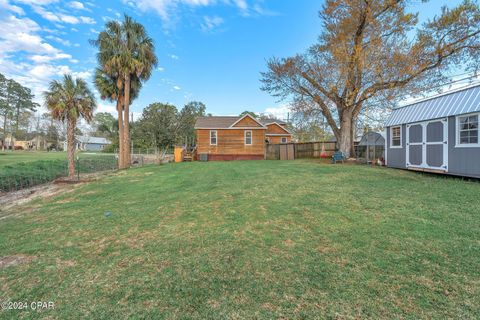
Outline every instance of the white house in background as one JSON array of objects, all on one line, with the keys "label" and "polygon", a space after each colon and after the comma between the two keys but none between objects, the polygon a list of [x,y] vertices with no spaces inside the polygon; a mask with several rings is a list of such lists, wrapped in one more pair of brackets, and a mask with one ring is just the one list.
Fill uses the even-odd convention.
[{"label": "white house in background", "polygon": [[[75,149],[82,151],[103,151],[105,147],[111,144],[111,141],[107,140],[106,138],[100,137],[78,136],[76,138],[76,142]],[[67,150],[67,143],[68,142],[64,141],[64,150]]]}]

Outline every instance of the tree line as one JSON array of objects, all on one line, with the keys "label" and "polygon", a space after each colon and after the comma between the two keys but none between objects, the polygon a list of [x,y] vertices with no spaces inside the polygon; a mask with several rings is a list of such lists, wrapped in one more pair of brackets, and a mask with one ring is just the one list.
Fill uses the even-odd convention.
[{"label": "tree line", "polygon": [[163,150],[175,144],[188,145],[195,145],[195,133],[194,126],[197,118],[206,115],[206,106],[201,102],[194,101],[187,104],[179,111],[175,105],[160,103],[153,103],[144,108],[140,118],[132,124],[132,138],[137,148],[155,148],[159,150]]}]

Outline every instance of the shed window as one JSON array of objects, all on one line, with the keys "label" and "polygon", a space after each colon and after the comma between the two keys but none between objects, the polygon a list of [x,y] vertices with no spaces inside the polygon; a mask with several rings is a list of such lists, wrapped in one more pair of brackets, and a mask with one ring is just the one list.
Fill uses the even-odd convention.
[{"label": "shed window", "polygon": [[282,137],[281,139],[281,143],[287,143],[287,138],[286,137]]},{"label": "shed window", "polygon": [[392,127],[391,130],[391,147],[400,147],[402,146],[401,139],[402,141],[401,132],[401,127],[399,126],[397,127]]},{"label": "shed window", "polygon": [[252,145],[252,131],[245,131],[245,145]]},{"label": "shed window", "polygon": [[479,115],[470,115],[468,116],[462,116],[458,117],[459,139],[459,144],[463,145],[474,144],[478,144],[479,125],[478,120]]},{"label": "shed window", "polygon": [[210,145],[217,145],[217,131],[215,130],[211,130],[210,133]]}]

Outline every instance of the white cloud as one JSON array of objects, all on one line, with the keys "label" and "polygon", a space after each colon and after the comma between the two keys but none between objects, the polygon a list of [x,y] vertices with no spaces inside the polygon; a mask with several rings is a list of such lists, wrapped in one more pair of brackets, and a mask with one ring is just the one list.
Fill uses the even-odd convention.
[{"label": "white cloud", "polygon": [[102,101],[97,103],[97,107],[96,112],[107,112],[111,114],[116,117],[118,114],[116,108],[117,107],[113,104],[107,103],[107,102],[102,100]]},{"label": "white cloud", "polygon": [[234,1],[238,8],[240,8],[242,10],[247,10],[248,8],[247,2],[244,0],[236,0]]},{"label": "white cloud", "polygon": [[57,66],[49,64],[38,64],[28,71],[28,75],[29,75],[35,79],[39,80],[48,81],[55,77],[59,77],[65,74],[70,74],[76,78],[81,78],[87,81],[89,81],[93,74],[89,71],[82,71],[80,72],[76,71],[72,71],[69,66],[65,65],[59,65]]},{"label": "white cloud", "polygon": [[70,41],[62,38],[51,35],[49,35],[44,38],[55,41],[64,45],[65,46],[70,46],[72,45]]},{"label": "white cloud", "polygon": [[72,1],[68,3],[68,6],[71,8],[79,10],[87,10],[87,8],[83,5],[84,4],[78,1]]},{"label": "white cloud", "polygon": [[170,54],[169,57],[174,60],[179,60],[179,57],[178,56],[174,54]]},{"label": "white cloud", "polygon": [[173,89],[179,91],[177,90],[181,90],[181,89],[178,85],[173,86]]},{"label": "white cloud", "polygon": [[[46,38],[58,42],[69,44],[49,30],[44,30],[34,21],[25,17],[18,18],[10,14],[2,14],[0,17],[0,30],[4,30],[0,34],[0,73],[4,74],[6,77],[14,79],[23,85],[29,87],[35,95],[35,101],[39,103],[43,102],[43,93],[47,88],[49,81],[53,79],[61,76],[65,73],[70,73],[75,76],[90,80],[93,72],[73,70],[67,65],[57,65],[57,63],[68,59],[70,63],[79,62],[69,54],[63,52],[45,41]],[[49,32],[45,39],[38,34],[41,32]],[[27,54],[25,60],[19,53]]]},{"label": "white cloud", "polygon": [[19,15],[23,15],[25,14],[24,10],[20,7],[13,5],[9,4],[8,1],[9,0],[0,0],[0,9],[2,9],[13,12]]},{"label": "white cloud", "polygon": [[138,0],[134,2],[130,0],[122,0],[122,2],[139,9],[144,12],[154,10],[164,21],[168,21],[170,19],[170,15],[175,13],[175,12],[180,6],[199,7],[205,7],[214,5],[221,4],[233,5],[244,11],[248,10],[248,5],[246,0],[178,0]]},{"label": "white cloud", "polygon": [[217,16],[210,17],[206,16],[204,18],[203,24],[202,22],[201,27],[202,31],[207,32],[209,32],[215,29],[224,23],[224,21],[221,17]]},{"label": "white cloud", "polygon": [[58,0],[16,0],[16,2],[17,2],[30,5],[41,5],[41,6],[50,4],[58,2]]},{"label": "white cloud", "polygon": [[258,15],[265,16],[278,16],[279,14],[280,13],[264,8],[257,3],[258,4],[253,5],[252,11],[256,14]]},{"label": "white cloud", "polygon": [[165,68],[163,67],[159,67],[158,66],[157,71],[162,72],[166,71],[165,70]]},{"label": "white cloud", "polygon": [[289,112],[291,115],[291,111],[290,106],[286,105],[282,105],[282,106],[266,108],[264,112],[263,113],[273,117],[277,119],[284,120],[289,116]]},{"label": "white cloud", "polygon": [[40,5],[35,5],[35,3],[32,7],[34,11],[45,19],[52,22],[57,22],[71,24],[77,24],[81,23],[88,24],[95,24],[96,22],[95,20],[89,17],[83,16],[78,17],[61,13],[55,13],[47,10]]},{"label": "white cloud", "polygon": [[41,30],[38,24],[34,21],[28,18],[18,18],[12,15],[8,15],[0,20],[0,30],[4,30],[0,34],[0,47],[4,53],[22,51],[32,52],[42,54],[46,53],[55,54],[60,53],[60,51],[44,41],[37,33],[37,32]]},{"label": "white cloud", "polygon": [[207,6],[214,3],[214,0],[138,0],[134,3],[127,0],[122,0],[130,5],[137,6],[141,11],[145,11],[154,10],[158,14],[159,14],[161,18],[165,20],[169,20],[169,16],[170,10],[175,9],[178,5],[199,6]]},{"label": "white cloud", "polygon": [[34,55],[29,58],[36,63],[43,63],[55,60],[70,59],[72,59],[72,56],[69,54],[62,53],[58,53],[54,55]]},{"label": "white cloud", "polygon": [[64,73],[69,73],[76,77],[80,77],[90,82],[92,75],[91,71],[72,71],[69,66],[63,65],[56,66],[48,63],[49,62],[30,64],[24,62],[18,63],[5,58],[0,55],[0,73],[4,74],[7,78],[12,78],[23,85],[30,88],[35,96],[35,101],[40,104],[43,104],[43,94],[48,88],[48,84],[50,80],[61,77]]},{"label": "white cloud", "polygon": [[80,19],[81,22],[87,24],[96,24],[96,22],[93,18],[89,17],[81,16]]}]

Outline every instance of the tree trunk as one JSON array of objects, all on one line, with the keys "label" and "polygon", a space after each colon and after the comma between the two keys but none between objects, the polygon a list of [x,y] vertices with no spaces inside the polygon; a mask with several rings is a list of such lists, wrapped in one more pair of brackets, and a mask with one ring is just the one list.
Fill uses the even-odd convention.
[{"label": "tree trunk", "polygon": [[124,134],[123,125],[124,127],[123,120],[123,97],[122,97],[117,101],[118,123],[118,128],[119,128],[118,132],[119,140],[118,161],[118,167],[119,169],[123,169],[125,168],[124,161]]},{"label": "tree trunk", "polygon": [[338,136],[336,136],[337,140],[337,144],[339,151],[342,151],[348,159],[352,154],[353,145],[352,134],[352,113],[348,110],[344,110],[341,115],[340,120],[340,126]]},{"label": "tree trunk", "polygon": [[126,168],[129,168],[131,164],[130,142],[129,127],[129,115],[130,93],[130,75],[125,75],[124,94],[124,122],[124,156],[125,154],[124,163]]},{"label": "tree trunk", "polygon": [[355,147],[356,129],[356,119],[353,119],[352,117],[351,130],[351,135],[350,133],[351,138],[351,142],[350,157],[356,157]]},{"label": "tree trunk", "polygon": [[73,119],[68,119],[67,128],[67,151],[69,172],[68,177],[71,180],[73,180],[75,176],[75,158],[74,160],[75,154],[75,131],[76,121]]},{"label": "tree trunk", "polygon": [[6,150],[5,149],[6,140],[7,136],[6,130],[7,120],[7,114],[6,110],[4,115],[3,132],[3,136],[2,151]]}]

